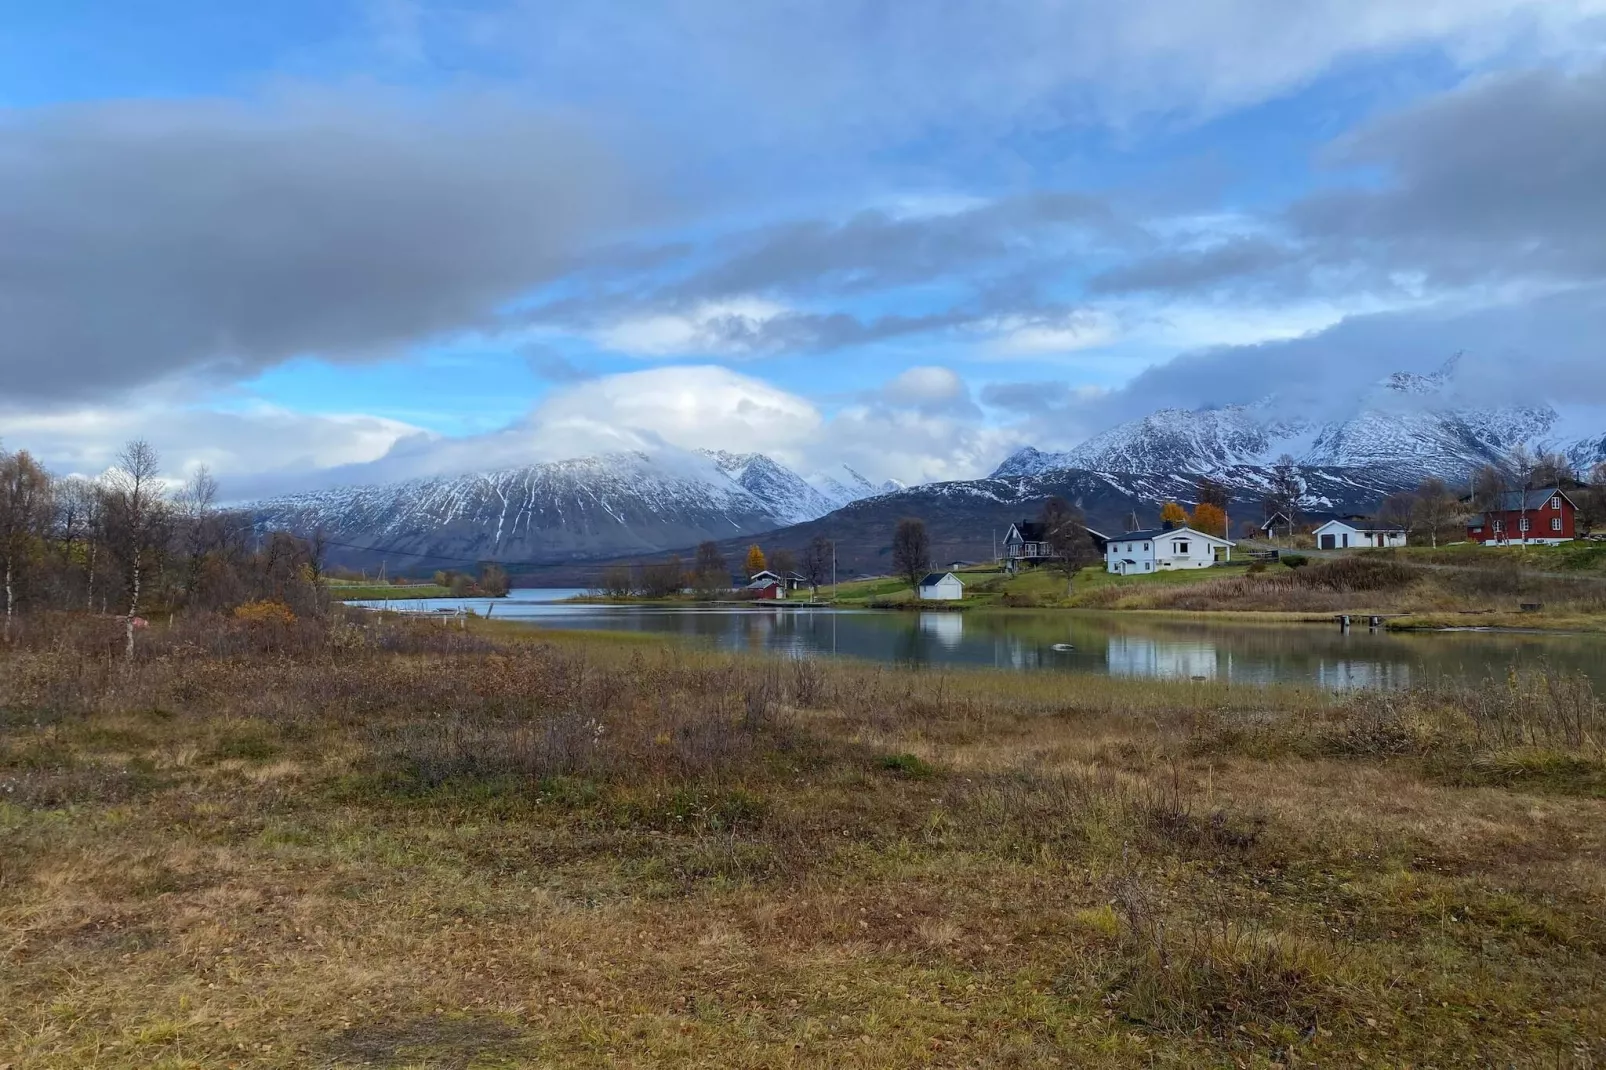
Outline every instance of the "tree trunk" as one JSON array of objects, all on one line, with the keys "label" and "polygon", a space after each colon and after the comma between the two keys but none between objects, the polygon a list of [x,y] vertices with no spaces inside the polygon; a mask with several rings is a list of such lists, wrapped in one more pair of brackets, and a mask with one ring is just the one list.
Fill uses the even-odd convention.
[{"label": "tree trunk", "polygon": [[8,641],[11,633],[14,609],[14,599],[12,561],[11,557],[8,553],[5,564],[4,586],[5,590],[6,604],[5,627],[3,632]]},{"label": "tree trunk", "polygon": [[86,590],[86,611],[93,614],[93,593],[97,552],[97,547],[92,541],[89,552],[87,581]]},{"label": "tree trunk", "polygon": [[132,568],[132,584],[128,615],[125,622],[126,638],[126,656],[130,659],[134,657],[135,640],[134,636],[135,630],[134,622],[139,600],[141,576],[139,554],[135,553]]}]

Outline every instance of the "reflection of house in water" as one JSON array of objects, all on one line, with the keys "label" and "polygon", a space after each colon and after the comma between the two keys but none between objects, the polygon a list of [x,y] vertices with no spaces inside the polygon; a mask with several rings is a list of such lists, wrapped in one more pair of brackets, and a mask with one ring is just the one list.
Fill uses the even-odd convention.
[{"label": "reflection of house in water", "polygon": [[919,626],[922,634],[933,639],[944,648],[951,649],[957,648],[963,640],[963,616],[958,613],[936,612],[919,614]]},{"label": "reflection of house in water", "polygon": [[1216,678],[1218,671],[1218,656],[1216,646],[1209,641],[1159,641],[1147,637],[1127,635],[1110,635],[1107,644],[1107,662],[1109,674],[1119,676],[1177,678],[1205,677]]},{"label": "reflection of house in water", "polygon": [[1330,661],[1323,659],[1315,667],[1316,682],[1322,688],[1337,691],[1377,688],[1392,689],[1409,687],[1411,683],[1411,667],[1408,663],[1353,660]]}]

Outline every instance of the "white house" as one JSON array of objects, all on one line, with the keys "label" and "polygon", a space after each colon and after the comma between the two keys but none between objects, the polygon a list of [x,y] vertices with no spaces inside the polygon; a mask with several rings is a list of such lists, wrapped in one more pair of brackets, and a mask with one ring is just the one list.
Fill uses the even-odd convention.
[{"label": "white house", "polygon": [[1361,518],[1332,519],[1313,530],[1318,548],[1325,550],[1358,547],[1404,547],[1407,542],[1407,533],[1403,526]]},{"label": "white house", "polygon": [[931,601],[942,600],[960,600],[963,596],[963,582],[952,572],[927,574],[920,582],[918,589],[918,599]]},{"label": "white house", "polygon": [[1126,575],[1150,573],[1163,570],[1185,569],[1210,567],[1219,561],[1229,560],[1233,542],[1182,525],[1128,532],[1110,537],[1105,552],[1107,571],[1114,574]]}]

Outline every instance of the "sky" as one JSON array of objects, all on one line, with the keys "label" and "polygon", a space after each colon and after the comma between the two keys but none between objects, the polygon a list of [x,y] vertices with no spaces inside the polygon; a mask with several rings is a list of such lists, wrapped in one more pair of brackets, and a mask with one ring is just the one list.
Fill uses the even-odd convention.
[{"label": "sky", "polygon": [[127,438],[148,438],[175,479],[206,464],[236,498],[644,448],[761,450],[807,474],[847,463],[871,478],[914,482],[983,476],[1020,445],[1059,450],[1155,408],[1248,404],[1272,394],[1297,415],[1339,415],[1390,371],[1428,372],[1461,353],[1459,391],[1469,403],[1606,401],[1606,0],[1012,0],[894,4],[864,0],[269,0],[248,6],[189,0],[0,0],[0,446],[31,449],[58,472],[100,472]]}]

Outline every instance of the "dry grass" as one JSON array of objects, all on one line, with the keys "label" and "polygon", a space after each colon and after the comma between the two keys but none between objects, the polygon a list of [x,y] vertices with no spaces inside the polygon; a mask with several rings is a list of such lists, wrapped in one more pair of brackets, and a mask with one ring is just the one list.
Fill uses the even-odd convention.
[{"label": "dry grass", "polygon": [[1602,706],[1583,680],[1530,674],[1478,692],[1363,696],[983,672],[940,674],[811,662],[773,662],[571,636],[531,642],[422,622],[337,625],[328,636],[152,634],[148,656],[130,665],[99,654],[93,626],[33,623],[24,646],[0,652],[0,1065],[34,1067],[972,1066],[1599,1065],[1606,1055]]}]

